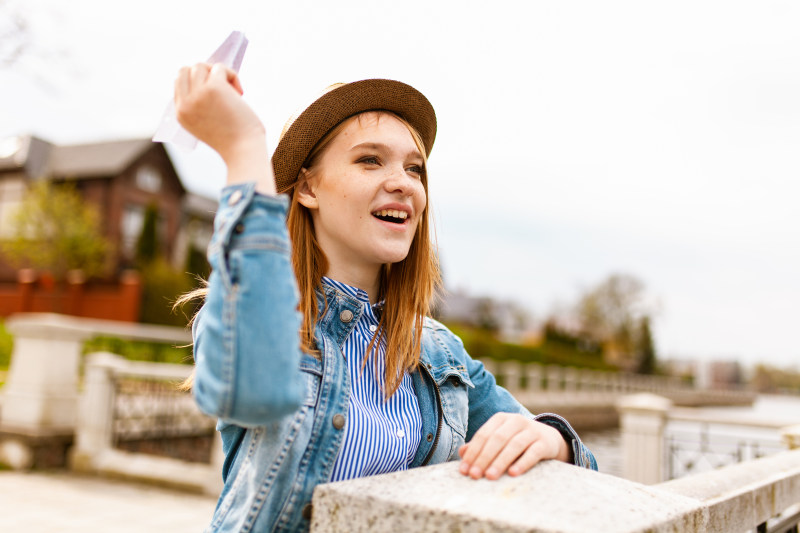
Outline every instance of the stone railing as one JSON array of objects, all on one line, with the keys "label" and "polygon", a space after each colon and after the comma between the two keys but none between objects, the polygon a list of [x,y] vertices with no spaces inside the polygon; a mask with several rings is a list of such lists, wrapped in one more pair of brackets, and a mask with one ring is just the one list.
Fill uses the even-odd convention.
[{"label": "stone railing", "polygon": [[496,361],[483,359],[483,364],[497,379],[499,383],[519,398],[534,395],[552,395],[578,398],[580,402],[587,397],[604,398],[614,398],[622,395],[643,392],[669,397],[675,403],[681,405],[751,403],[756,395],[750,391],[725,389],[705,390],[697,389],[676,377],[643,375],[529,363],[523,363],[516,361]]},{"label": "stone railing", "polygon": [[798,523],[800,496],[800,453],[798,449],[657,485],[651,486],[553,461],[545,461],[520,477],[505,476],[496,481],[474,480],[458,474],[458,463],[449,463],[391,474],[319,486],[313,494],[311,532],[316,533],[395,531],[437,532],[441,531],[575,533],[594,531],[627,533],[684,532],[730,532],[752,530],[781,533]]},{"label": "stone railing", "polygon": [[188,331],[178,328],[82,318],[53,314],[30,313],[15,315],[6,320],[6,327],[14,337],[14,346],[8,375],[3,391],[2,412],[0,412],[0,462],[16,468],[64,466],[66,451],[73,441],[78,417],[79,382],[83,347],[86,340],[100,335],[132,340],[152,341],[182,345],[191,343],[191,336]]},{"label": "stone railing", "polygon": [[[177,384],[186,379],[192,370],[189,366],[158,363],[132,362],[111,353],[87,354],[84,389],[80,404],[78,423],[69,464],[74,470],[139,480],[217,495],[221,489],[221,466],[224,458],[219,437],[214,428],[214,421],[199,412],[190,394],[177,389]],[[173,457],[158,456],[151,453],[137,453],[121,449],[121,442],[140,443],[149,437],[151,444],[163,447],[164,443],[189,439],[190,446],[196,449],[200,438],[211,445],[205,457],[193,462]]]},{"label": "stone railing", "polygon": [[[623,478],[647,484],[655,484],[683,475],[682,469],[674,468],[672,463],[679,458],[680,446],[686,451],[687,442],[680,443],[674,438],[674,426],[681,423],[687,426],[683,432],[694,432],[696,437],[690,451],[692,463],[696,463],[706,455],[716,455],[721,464],[733,463],[790,448],[800,447],[800,426],[796,426],[794,421],[746,418],[716,410],[711,415],[699,409],[674,407],[670,399],[646,393],[627,396],[620,399],[617,406],[620,412],[620,422],[623,463]],[[708,427],[739,428],[735,438],[712,434]],[[715,449],[723,445],[730,447],[733,439],[734,452]]]}]

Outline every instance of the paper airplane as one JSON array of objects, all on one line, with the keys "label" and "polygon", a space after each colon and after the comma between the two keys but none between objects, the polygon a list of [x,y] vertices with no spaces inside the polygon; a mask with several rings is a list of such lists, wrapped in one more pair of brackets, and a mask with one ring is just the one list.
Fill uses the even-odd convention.
[{"label": "paper airplane", "polygon": [[[155,142],[168,142],[190,151],[196,147],[198,140],[181,126],[177,119],[173,100],[170,100],[157,130],[152,139]],[[222,63],[238,73],[249,41],[241,31],[233,31],[214,53],[208,59],[207,63]]]}]

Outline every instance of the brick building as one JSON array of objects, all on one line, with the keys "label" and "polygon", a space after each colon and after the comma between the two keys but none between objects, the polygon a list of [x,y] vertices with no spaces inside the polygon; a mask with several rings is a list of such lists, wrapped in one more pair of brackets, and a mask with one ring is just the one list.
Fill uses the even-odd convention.
[{"label": "brick building", "polygon": [[[216,201],[187,192],[163,145],[146,139],[137,139],[74,145],[55,145],[31,135],[0,140],[0,239],[11,235],[10,219],[30,184],[37,180],[46,179],[56,183],[72,183],[85,199],[97,208],[101,217],[103,230],[115,248],[111,276],[133,265],[136,243],[141,232],[145,211],[149,205],[156,205],[158,212],[158,232],[163,254],[179,269],[184,265],[190,246],[203,251],[210,240]],[[0,281],[16,281],[16,271],[0,255]]]}]

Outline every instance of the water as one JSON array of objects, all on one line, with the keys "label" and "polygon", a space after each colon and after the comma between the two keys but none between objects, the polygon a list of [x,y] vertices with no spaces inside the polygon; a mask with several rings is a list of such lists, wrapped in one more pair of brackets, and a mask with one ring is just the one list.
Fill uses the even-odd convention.
[{"label": "water", "polygon": [[[732,416],[741,421],[767,421],[786,426],[800,423],[800,396],[782,396],[760,395],[751,407],[724,407],[704,408],[699,410],[705,415],[712,417],[728,418]],[[582,433],[581,438],[589,449],[593,452],[598,462],[599,471],[616,476],[622,476],[622,458],[621,439],[619,429]],[[776,450],[780,448],[779,437],[774,430],[726,425],[722,424],[713,424],[709,429],[712,442],[715,437],[723,439],[737,438],[758,440],[768,443],[773,442]],[[700,424],[688,422],[670,423],[668,431],[700,434]]]}]

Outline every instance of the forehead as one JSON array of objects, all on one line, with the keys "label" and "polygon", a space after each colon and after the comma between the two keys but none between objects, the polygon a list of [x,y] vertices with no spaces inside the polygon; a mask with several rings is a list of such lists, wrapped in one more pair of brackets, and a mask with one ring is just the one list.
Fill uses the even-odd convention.
[{"label": "forehead", "polygon": [[420,151],[409,128],[392,113],[377,111],[368,111],[347,119],[341,131],[334,140],[334,144],[339,144],[342,148],[348,149],[364,142],[372,142],[386,144],[404,151]]}]

